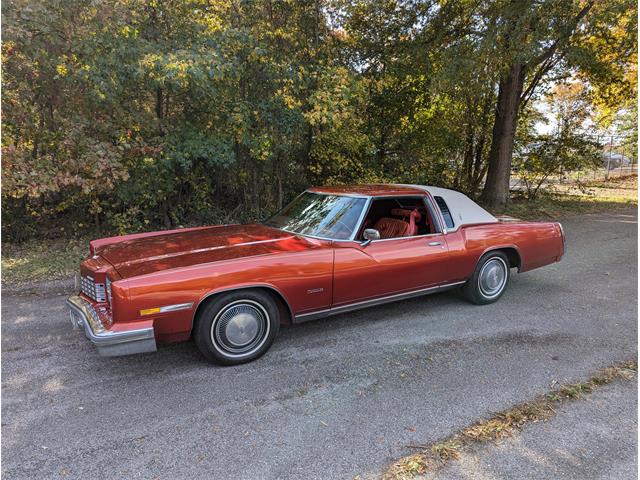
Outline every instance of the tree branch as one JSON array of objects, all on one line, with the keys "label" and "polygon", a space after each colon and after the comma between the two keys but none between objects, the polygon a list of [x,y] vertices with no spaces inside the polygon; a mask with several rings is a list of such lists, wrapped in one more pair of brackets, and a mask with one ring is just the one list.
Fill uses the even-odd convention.
[{"label": "tree branch", "polygon": [[554,42],[537,57],[527,64],[528,68],[539,66],[530,83],[523,93],[520,98],[520,108],[523,108],[528,102],[542,79],[551,69],[557,65],[560,59],[553,56],[557,52],[559,45],[569,39],[582,20],[589,12],[596,1],[592,0],[588,2],[574,18],[570,27],[565,30]]},{"label": "tree branch", "polygon": [[560,59],[558,58],[549,58],[539,67],[529,84],[520,97],[520,108],[524,108],[528,102],[531,98],[535,90],[544,76],[554,67],[556,66]]},{"label": "tree branch", "polygon": [[571,24],[571,28],[567,28],[552,44],[537,57],[530,62],[528,66],[531,67],[535,66],[551,58],[561,43],[569,39],[583,18],[587,15],[596,1],[592,0],[587,2],[580,12],[575,16]]}]

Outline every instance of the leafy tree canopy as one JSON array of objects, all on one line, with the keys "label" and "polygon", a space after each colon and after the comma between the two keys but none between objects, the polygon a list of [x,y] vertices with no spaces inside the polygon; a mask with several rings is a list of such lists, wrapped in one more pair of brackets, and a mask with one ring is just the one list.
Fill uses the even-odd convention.
[{"label": "leafy tree canopy", "polygon": [[[454,187],[476,196],[484,185],[498,185],[493,167],[529,138],[530,132],[517,130],[528,104],[560,79],[579,78],[587,88],[579,94],[602,123],[615,124],[624,114],[627,125],[636,125],[636,5],[631,1],[592,2],[581,0],[462,0],[457,2],[428,0],[257,0],[110,1],[70,0],[8,0],[3,3],[2,193],[5,237],[17,240],[33,235],[135,231],[161,227],[255,219],[270,214],[309,184],[402,181],[421,182]],[[508,90],[516,95],[516,108],[506,124],[503,111]],[[584,154],[567,137],[561,143],[573,158]],[[550,138],[539,158],[558,145]]]}]

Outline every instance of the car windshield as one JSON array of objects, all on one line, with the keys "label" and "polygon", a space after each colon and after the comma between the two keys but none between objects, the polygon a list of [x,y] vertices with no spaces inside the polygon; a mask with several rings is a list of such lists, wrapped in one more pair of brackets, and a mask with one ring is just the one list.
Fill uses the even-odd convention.
[{"label": "car windshield", "polygon": [[330,239],[346,240],[351,238],[366,202],[366,198],[358,198],[346,196],[330,195],[308,192],[304,192],[272,218],[266,221],[266,225],[293,233]]}]

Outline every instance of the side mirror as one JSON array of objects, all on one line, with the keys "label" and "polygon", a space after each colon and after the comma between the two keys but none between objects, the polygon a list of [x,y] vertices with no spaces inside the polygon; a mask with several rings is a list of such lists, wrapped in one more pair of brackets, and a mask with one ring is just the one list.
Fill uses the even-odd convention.
[{"label": "side mirror", "polygon": [[371,241],[380,239],[380,235],[379,231],[375,229],[369,228],[370,229],[365,229],[363,233],[363,236],[365,240],[362,244],[363,247],[368,245]]}]

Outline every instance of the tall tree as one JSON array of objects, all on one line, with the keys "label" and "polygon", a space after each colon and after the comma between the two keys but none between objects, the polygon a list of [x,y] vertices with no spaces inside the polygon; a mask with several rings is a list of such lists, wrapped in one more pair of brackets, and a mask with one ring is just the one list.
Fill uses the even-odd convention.
[{"label": "tall tree", "polygon": [[93,234],[92,228],[120,232],[170,226],[250,220],[271,212],[309,184],[388,181],[431,183],[477,193],[488,169],[487,195],[494,185],[501,185],[500,202],[506,198],[512,141],[519,110],[553,78],[570,75],[581,78],[606,118],[625,108],[631,115],[636,86],[633,81],[636,29],[635,4],[629,0],[600,2],[581,0],[233,0],[136,1],[132,0],[7,0],[2,3],[3,39],[2,187],[3,231],[17,238],[54,231]]},{"label": "tall tree", "polygon": [[[575,0],[555,0],[536,2],[529,0],[510,0],[506,2],[495,2],[491,7],[497,19],[496,52],[505,62],[501,65],[487,177],[482,195],[484,202],[489,205],[505,204],[509,198],[509,184],[514,143],[519,113],[550,73],[562,68],[567,74],[576,69],[600,68],[603,64],[597,61],[596,52],[584,47],[596,32],[601,34],[603,25],[617,25],[635,9],[632,1],[620,1],[602,2]],[[628,49],[623,49],[614,56],[628,54]],[[638,34],[629,33],[634,44]]]}]

